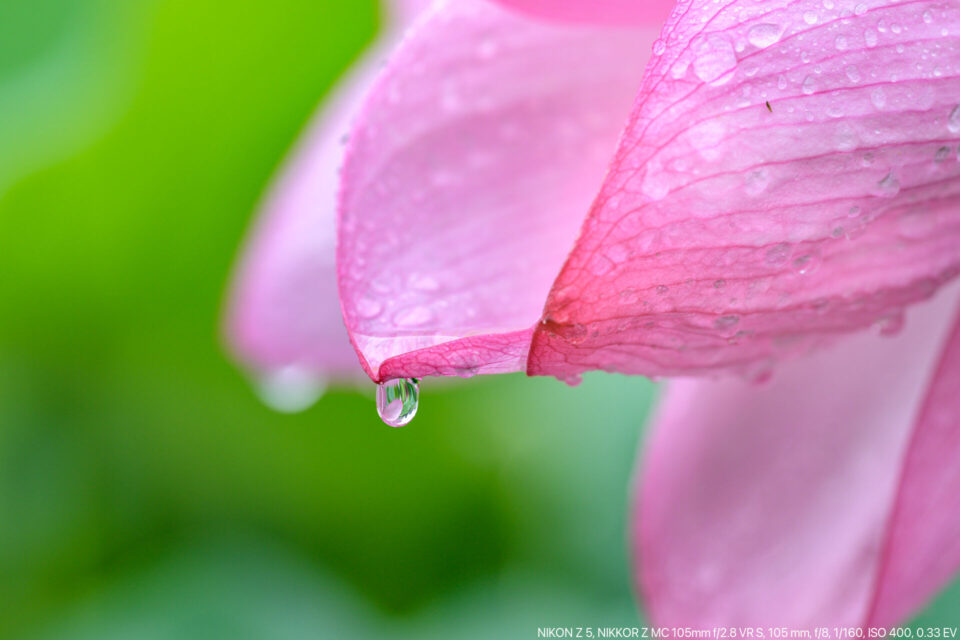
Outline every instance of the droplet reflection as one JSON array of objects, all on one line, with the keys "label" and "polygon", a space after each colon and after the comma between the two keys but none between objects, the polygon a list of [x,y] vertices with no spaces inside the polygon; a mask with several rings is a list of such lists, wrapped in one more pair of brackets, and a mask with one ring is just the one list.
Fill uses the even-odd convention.
[{"label": "droplet reflection", "polygon": [[380,383],[377,388],[376,399],[378,413],[383,422],[392,427],[403,427],[410,423],[417,413],[419,396],[419,381],[414,378],[399,378]]}]

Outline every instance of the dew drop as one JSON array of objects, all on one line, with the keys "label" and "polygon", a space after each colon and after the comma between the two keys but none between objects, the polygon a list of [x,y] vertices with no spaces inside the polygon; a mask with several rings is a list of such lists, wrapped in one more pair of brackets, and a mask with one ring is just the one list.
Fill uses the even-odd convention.
[{"label": "dew drop", "polygon": [[901,332],[905,324],[905,317],[902,311],[891,315],[881,320],[879,324],[879,335],[888,337],[897,335]]},{"label": "dew drop", "polygon": [[866,45],[871,48],[877,46],[878,42],[878,35],[876,31],[872,29],[867,29],[864,33],[864,37]]},{"label": "dew drop", "polygon": [[419,396],[419,380],[412,378],[399,378],[380,383],[377,387],[376,400],[378,413],[383,422],[392,427],[403,427],[410,423],[417,413]]},{"label": "dew drop", "polygon": [[876,87],[871,92],[870,96],[871,102],[876,109],[881,110],[886,106],[887,100],[886,94],[882,87]]},{"label": "dew drop", "polygon": [[938,149],[935,154],[935,162],[941,163],[945,161],[950,157],[951,153],[951,149],[947,146],[943,146]]},{"label": "dew drop", "polygon": [[793,262],[793,267],[798,274],[803,275],[810,273],[817,267],[817,260],[815,254],[806,254],[797,258]]},{"label": "dew drop", "polygon": [[786,243],[779,243],[769,249],[766,253],[766,262],[771,265],[782,264],[788,259],[790,251],[790,245]]},{"label": "dew drop", "polygon": [[955,133],[960,133],[960,105],[956,105],[953,109],[949,115],[947,123],[948,128],[950,132]]},{"label": "dew drop", "polygon": [[694,73],[701,81],[713,84],[723,84],[730,79],[729,72],[737,67],[737,58],[732,43],[722,36],[714,35],[699,45],[693,64]]},{"label": "dew drop", "polygon": [[803,94],[810,95],[816,92],[817,88],[816,78],[812,75],[808,75],[804,80],[801,87]]},{"label": "dew drop", "polygon": [[875,191],[876,195],[884,197],[894,197],[899,193],[901,186],[899,180],[893,172],[889,172],[880,182],[877,183]]},{"label": "dew drop", "polygon": [[817,13],[811,11],[807,11],[809,12],[804,13],[803,18],[806,23],[810,25],[814,25],[819,21],[819,17]]},{"label": "dew drop", "polygon": [[851,65],[846,67],[845,71],[848,78],[851,82],[855,83],[859,83],[862,79],[862,75],[859,69],[855,65]]},{"label": "dew drop", "polygon": [[374,299],[366,297],[362,297],[357,300],[356,307],[356,312],[359,317],[365,319],[371,319],[377,317],[381,312],[383,308],[381,303]]},{"label": "dew drop", "polygon": [[714,322],[714,327],[721,330],[731,328],[739,323],[739,316],[735,315],[728,315],[717,318]]},{"label": "dew drop", "polygon": [[762,23],[754,26],[750,28],[747,34],[747,38],[751,45],[761,49],[769,47],[779,41],[782,31],[779,25],[770,23]]},{"label": "dew drop", "polygon": [[653,54],[657,56],[661,56],[665,52],[666,48],[666,42],[662,39],[657,39],[653,45]]}]

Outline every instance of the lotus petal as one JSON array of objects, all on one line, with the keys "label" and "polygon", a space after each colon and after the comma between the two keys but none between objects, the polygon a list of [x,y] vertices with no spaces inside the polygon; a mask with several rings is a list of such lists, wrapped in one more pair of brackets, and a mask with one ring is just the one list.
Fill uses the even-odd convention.
[{"label": "lotus petal", "polygon": [[440,2],[404,42],[377,83],[351,133],[342,181],[338,255],[340,295],[346,324],[368,374],[377,382],[385,377],[487,373],[524,370],[531,336],[550,285],[569,250],[615,148],[657,29],[567,25],[540,21],[480,0]]},{"label": "lotus petal", "polygon": [[283,168],[264,202],[235,275],[227,319],[227,335],[231,348],[243,363],[266,376],[280,375],[282,387],[290,387],[289,380],[334,376],[357,378],[357,360],[344,328],[337,297],[335,263],[335,224],[338,171],[343,159],[344,139],[354,116],[374,80],[382,60],[390,53],[405,30],[428,5],[430,0],[392,0],[385,30],[371,50],[359,61],[322,106]]},{"label": "lotus petal", "polygon": [[731,370],[760,377],[775,363],[882,320],[896,323],[904,307],[927,298],[960,270],[960,105],[960,4],[940,0],[833,2],[818,0],[688,0],[680,5],[665,28],[615,160],[574,249],[552,289],[532,345],[527,372],[568,378],[593,369],[652,375],[708,374]]},{"label": "lotus petal", "polygon": [[958,542],[960,479],[955,462],[960,452],[960,405],[954,396],[960,368],[960,326],[954,325],[960,289],[951,286],[932,301],[911,309],[904,332],[894,337],[860,333],[831,349],[783,363],[771,381],[761,386],[740,380],[682,380],[671,383],[658,411],[637,484],[633,537],[638,585],[652,619],[658,625],[771,625],[788,627],[890,625],[902,622],[960,565]]}]

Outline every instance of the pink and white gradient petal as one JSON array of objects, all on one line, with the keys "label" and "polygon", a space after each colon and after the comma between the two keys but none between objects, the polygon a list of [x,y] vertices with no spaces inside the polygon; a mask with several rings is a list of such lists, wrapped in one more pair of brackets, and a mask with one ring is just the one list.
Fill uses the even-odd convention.
[{"label": "pink and white gradient petal", "polygon": [[359,378],[360,369],[346,333],[337,297],[335,262],[335,228],[336,202],[346,134],[383,61],[396,46],[408,26],[429,6],[429,0],[394,0],[387,4],[386,27],[370,50],[359,60],[324,102],[285,163],[263,203],[234,277],[228,308],[226,334],[234,354],[246,366],[266,379],[267,385],[274,375],[280,385],[309,385],[309,379],[335,376],[346,380]]},{"label": "pink and white gradient petal", "polygon": [[658,411],[636,485],[633,537],[637,582],[651,618],[656,624],[694,626],[726,625],[827,626],[891,625],[904,622],[960,565],[956,534],[960,523],[956,461],[960,453],[960,404],[955,401],[956,378],[960,373],[960,329],[956,322],[960,289],[953,285],[929,302],[910,310],[905,329],[897,336],[856,335],[834,348],[782,364],[770,382],[759,386],[743,381],[682,380],[670,383]]},{"label": "pink and white gradient petal", "polygon": [[460,0],[437,3],[407,38],[378,81],[353,128],[343,171],[338,250],[339,290],[346,324],[368,375],[377,382],[386,377],[487,373],[524,370],[531,335],[552,281],[567,254],[612,155],[658,29],[654,27],[585,26],[546,22],[478,0]]}]

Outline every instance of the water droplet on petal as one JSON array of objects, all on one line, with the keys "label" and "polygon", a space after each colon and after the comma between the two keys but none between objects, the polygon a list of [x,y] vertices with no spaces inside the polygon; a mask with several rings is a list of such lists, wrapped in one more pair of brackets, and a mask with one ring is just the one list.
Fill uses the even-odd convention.
[{"label": "water droplet on petal", "polygon": [[950,157],[951,153],[951,149],[947,146],[943,146],[938,149],[935,154],[935,162],[941,163],[945,161]]},{"label": "water droplet on petal", "polygon": [[874,193],[882,197],[894,197],[899,193],[901,186],[899,180],[893,172],[889,172],[880,182],[877,183]]},{"label": "water droplet on petal", "polygon": [[714,322],[715,328],[722,330],[731,328],[739,323],[739,316],[735,315],[728,315],[717,318]]},{"label": "water droplet on petal", "polygon": [[871,92],[870,96],[872,105],[879,110],[881,110],[886,106],[887,100],[886,94],[882,87],[876,87]]},{"label": "water droplet on petal", "polygon": [[891,337],[899,334],[905,325],[905,317],[902,311],[893,314],[881,320],[879,324],[880,327],[879,332],[881,336]]},{"label": "water droplet on petal", "polygon": [[950,132],[955,133],[960,133],[960,105],[956,105],[949,115],[947,125]]},{"label": "water droplet on petal", "polygon": [[786,243],[780,243],[770,248],[766,253],[766,262],[771,265],[782,264],[788,259],[790,251],[790,245]]},{"label": "water droplet on petal", "polygon": [[804,275],[814,271],[818,263],[816,254],[811,253],[800,256],[793,261],[793,266],[796,272],[801,275]]},{"label": "water droplet on petal", "polygon": [[410,423],[417,413],[419,397],[419,381],[414,378],[399,378],[380,383],[377,387],[376,400],[378,413],[383,422],[392,427],[403,427]]},{"label": "water droplet on petal", "polygon": [[380,314],[383,308],[381,303],[374,299],[366,297],[362,297],[357,300],[356,307],[356,313],[360,318],[369,319],[374,318]]},{"label": "water droplet on petal", "polygon": [[748,30],[747,38],[751,45],[761,49],[766,48],[776,43],[781,37],[782,31],[779,25],[770,23],[764,23],[753,26]]},{"label": "water droplet on petal", "polygon": [[316,403],[323,394],[326,388],[326,383],[322,378],[302,367],[294,365],[289,365],[263,375],[257,382],[257,392],[262,402],[272,409],[282,413],[296,413],[306,410]]},{"label": "water droplet on petal", "polygon": [[658,39],[654,42],[652,50],[654,55],[659,56],[665,52],[666,48],[666,44],[663,39]]},{"label": "water droplet on petal", "polygon": [[812,75],[808,75],[804,80],[801,87],[803,94],[810,95],[816,92],[817,88],[817,83],[816,78]]},{"label": "water droplet on petal", "polygon": [[702,81],[716,85],[723,85],[733,77],[729,72],[737,67],[737,57],[732,44],[727,38],[721,35],[711,35],[698,45],[693,63],[693,69],[696,76]]}]

